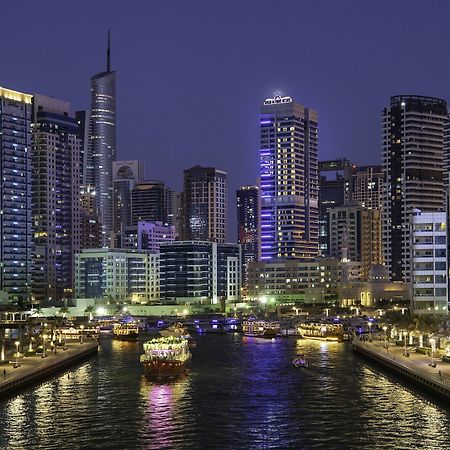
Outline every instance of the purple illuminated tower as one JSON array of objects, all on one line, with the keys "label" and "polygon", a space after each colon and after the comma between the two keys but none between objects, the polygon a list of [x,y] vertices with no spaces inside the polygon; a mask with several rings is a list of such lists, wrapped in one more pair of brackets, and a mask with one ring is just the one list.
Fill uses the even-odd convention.
[{"label": "purple illuminated tower", "polygon": [[289,97],[276,96],[265,100],[261,110],[260,126],[261,132],[260,158],[261,196],[261,260],[282,259],[296,259],[307,260],[315,258],[318,254],[318,204],[317,113],[295,102]]}]

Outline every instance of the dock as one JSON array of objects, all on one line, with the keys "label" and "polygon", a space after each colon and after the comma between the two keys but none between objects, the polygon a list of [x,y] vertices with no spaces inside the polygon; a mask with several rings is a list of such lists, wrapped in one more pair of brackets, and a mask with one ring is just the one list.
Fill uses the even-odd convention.
[{"label": "dock", "polygon": [[430,367],[431,357],[421,354],[413,352],[409,352],[409,358],[403,355],[404,351],[403,347],[392,345],[385,347],[384,342],[378,341],[373,342],[365,341],[355,338],[352,343],[354,351],[362,355],[383,366],[389,370],[412,382],[418,386],[445,400],[450,400],[450,363],[442,362],[439,358],[435,358],[436,367]]},{"label": "dock", "polygon": [[[77,342],[67,344],[67,349],[65,350],[61,347],[57,348],[57,354],[49,351],[44,359],[41,355],[18,358],[19,367],[14,367],[16,362],[15,358],[11,358],[9,364],[4,364],[0,365],[0,398],[8,396],[39,381],[43,380],[97,353],[98,351],[98,341],[95,339],[89,339],[82,343]],[[4,369],[6,372],[6,377],[4,377]]]}]

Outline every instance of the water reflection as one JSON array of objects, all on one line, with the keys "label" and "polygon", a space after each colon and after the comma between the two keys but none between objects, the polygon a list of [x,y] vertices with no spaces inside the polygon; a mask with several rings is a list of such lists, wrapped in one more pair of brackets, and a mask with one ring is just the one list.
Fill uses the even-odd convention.
[{"label": "water reflection", "polygon": [[187,428],[188,424],[184,416],[183,405],[187,402],[184,398],[189,388],[190,381],[189,375],[185,375],[184,377],[170,383],[164,384],[153,383],[148,381],[143,375],[141,378],[141,386],[140,393],[145,406],[144,415],[144,428],[141,432],[147,442],[152,444],[148,448],[160,449],[167,448],[178,448],[180,436],[179,433],[180,428]]}]

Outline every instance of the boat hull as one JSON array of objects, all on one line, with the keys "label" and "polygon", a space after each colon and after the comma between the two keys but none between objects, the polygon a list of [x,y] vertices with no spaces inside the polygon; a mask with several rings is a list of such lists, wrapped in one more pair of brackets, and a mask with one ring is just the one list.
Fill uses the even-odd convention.
[{"label": "boat hull", "polygon": [[186,366],[186,362],[174,361],[162,361],[157,360],[153,361],[149,361],[143,363],[145,375],[147,379],[152,380],[156,380],[176,378],[180,376],[184,373]]}]

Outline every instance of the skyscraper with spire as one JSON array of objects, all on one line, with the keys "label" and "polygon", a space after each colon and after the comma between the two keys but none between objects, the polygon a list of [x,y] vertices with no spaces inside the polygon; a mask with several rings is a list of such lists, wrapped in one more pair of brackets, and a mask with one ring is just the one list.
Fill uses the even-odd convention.
[{"label": "skyscraper with spire", "polygon": [[91,120],[90,149],[92,153],[93,171],[93,178],[96,195],[95,208],[100,221],[102,241],[102,247],[110,247],[113,229],[113,198],[112,175],[112,163],[116,158],[116,104],[115,81],[115,72],[111,70],[111,56],[110,33],[108,29],[107,63],[105,72],[101,72],[91,77]]}]

